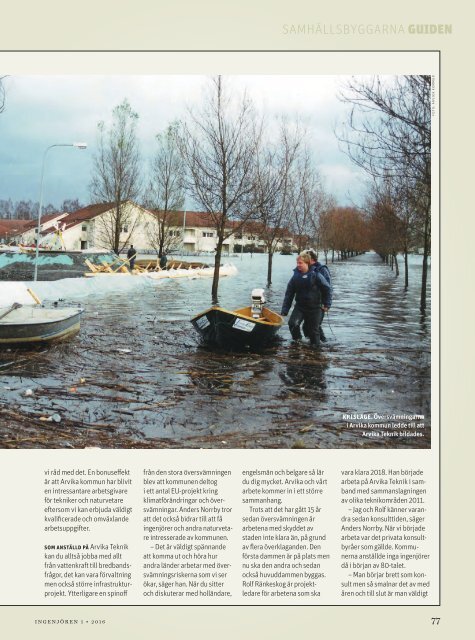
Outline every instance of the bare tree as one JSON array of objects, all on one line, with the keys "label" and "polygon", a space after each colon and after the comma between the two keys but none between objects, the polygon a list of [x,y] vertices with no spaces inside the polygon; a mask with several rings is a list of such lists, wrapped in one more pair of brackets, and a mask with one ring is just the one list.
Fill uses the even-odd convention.
[{"label": "bare tree", "polygon": [[[112,116],[112,122],[108,129],[104,121],[98,123],[98,151],[94,158],[94,164],[93,175],[90,187],[92,196],[96,203],[110,202],[113,209],[112,213],[99,219],[98,235],[103,245],[109,247],[117,253],[130,241],[134,228],[137,223],[137,218],[131,219],[130,208],[126,206],[127,201],[137,198],[140,192],[140,155],[136,131],[138,115],[133,109],[126,98],[124,101],[113,109]],[[121,232],[126,231],[127,235],[126,240],[121,242]]]},{"label": "bare tree", "polygon": [[[392,246],[392,261],[397,264],[397,253],[402,253],[404,258],[404,272],[405,288],[409,286],[409,279],[408,256],[409,252],[419,246],[421,236],[418,230],[416,207],[412,205],[413,192],[403,181],[391,178],[375,179],[369,188],[366,209],[369,213],[369,223],[375,229],[370,229],[371,237],[375,243],[373,247],[385,261],[389,250]],[[379,242],[386,234],[389,242]]]},{"label": "bare tree", "polygon": [[327,192],[324,187],[318,174],[317,173],[313,194],[313,212],[310,218],[310,222],[309,235],[312,235],[310,243],[318,252],[321,247],[327,259],[327,252],[322,245],[322,241],[323,233],[325,212],[337,207],[335,197]]},{"label": "bare tree", "polygon": [[368,217],[369,233],[372,247],[381,257],[386,262],[390,262],[392,268],[396,268],[396,275],[399,276],[398,253],[405,252],[406,240],[406,226],[403,219],[398,215],[401,205],[399,195],[390,179],[374,182],[366,203],[366,209]]},{"label": "bare tree", "polygon": [[146,205],[155,215],[155,222],[149,227],[149,236],[151,244],[156,251],[159,257],[179,247],[183,241],[183,237],[177,230],[180,221],[178,211],[183,207],[185,199],[185,166],[177,145],[178,123],[172,123],[163,133],[156,135],[157,148],[151,162],[151,177],[146,196]]},{"label": "bare tree", "polygon": [[296,160],[294,170],[290,173],[289,188],[289,205],[291,209],[291,218],[298,251],[315,244],[318,238],[319,220],[320,213],[328,207],[331,200],[326,193],[319,173],[314,166],[309,148],[302,146]]},{"label": "bare tree", "polygon": [[217,302],[219,272],[223,243],[232,233],[236,233],[255,213],[255,164],[256,134],[252,104],[245,94],[239,97],[233,95],[221,75],[211,79],[208,93],[200,110],[196,112],[189,111],[188,122],[184,123],[177,137],[179,147],[188,170],[187,187],[194,200],[208,212],[216,230],[215,266],[212,287],[212,301]]},{"label": "bare tree", "polygon": [[64,199],[60,207],[60,211],[63,212],[69,212],[71,213],[76,211],[82,208],[86,205],[80,203],[78,198],[74,198],[76,199]]},{"label": "bare tree", "polygon": [[272,272],[273,256],[279,243],[282,243],[289,234],[289,227],[291,219],[291,182],[292,172],[303,135],[297,126],[293,131],[288,123],[281,121],[279,138],[276,145],[259,146],[256,156],[257,160],[256,169],[256,184],[258,209],[257,213],[260,224],[259,235],[264,242],[268,256],[267,285],[270,286],[272,282]]},{"label": "bare tree", "polygon": [[345,143],[346,151],[351,159],[375,178],[390,178],[399,182],[406,195],[407,202],[415,213],[414,220],[420,231],[424,254],[423,261],[420,306],[423,312],[426,307],[426,296],[431,227],[430,222],[431,203],[430,199],[431,185],[431,76],[418,75],[394,77],[390,79],[377,76],[364,80],[352,79],[339,97],[351,105],[348,126],[338,137]]},{"label": "bare tree", "polygon": [[0,200],[0,218],[7,219],[14,219],[14,204],[10,197],[8,200]]},{"label": "bare tree", "polygon": [[[10,198],[9,200],[0,200],[0,218],[17,219],[23,219],[25,220],[34,219],[38,217],[39,202],[22,200],[13,202]],[[60,208],[51,203],[43,204],[42,210],[44,215],[68,211],[68,209],[63,208],[65,202],[78,202],[77,200],[73,201],[69,201],[65,200]],[[69,211],[74,211],[82,207],[84,205],[79,205],[79,206],[69,209]]]},{"label": "bare tree", "polygon": [[326,248],[326,252],[330,249],[332,252],[332,261],[333,263],[335,251],[343,259],[354,256],[369,249],[368,234],[368,227],[363,213],[354,207],[341,207],[337,206],[324,212],[321,217],[323,237],[322,238],[322,243]]},{"label": "bare tree", "polygon": [[[37,202],[21,200],[15,203],[14,215],[12,216],[16,219],[21,219],[26,220],[35,219],[37,216],[39,205],[39,203]],[[43,209],[46,210],[46,207]]]}]

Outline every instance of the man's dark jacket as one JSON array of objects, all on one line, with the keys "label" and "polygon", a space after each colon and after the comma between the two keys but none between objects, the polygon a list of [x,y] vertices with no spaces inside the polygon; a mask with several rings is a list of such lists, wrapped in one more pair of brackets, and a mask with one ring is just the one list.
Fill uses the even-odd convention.
[{"label": "man's dark jacket", "polygon": [[285,315],[289,312],[295,296],[296,306],[303,311],[310,311],[316,309],[330,298],[331,294],[331,287],[323,276],[314,269],[310,269],[307,273],[301,273],[296,267],[292,277],[288,283],[282,307],[281,314]]}]

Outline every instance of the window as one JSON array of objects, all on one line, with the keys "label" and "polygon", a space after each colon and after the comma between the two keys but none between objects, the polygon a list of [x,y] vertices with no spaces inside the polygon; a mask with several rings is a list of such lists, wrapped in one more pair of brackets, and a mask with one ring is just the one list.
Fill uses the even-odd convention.
[{"label": "window", "polygon": [[83,230],[81,231],[87,231],[87,224],[83,224],[81,229]]},{"label": "window", "polygon": [[203,232],[203,237],[212,237],[210,238],[214,237],[214,233],[212,232]]}]

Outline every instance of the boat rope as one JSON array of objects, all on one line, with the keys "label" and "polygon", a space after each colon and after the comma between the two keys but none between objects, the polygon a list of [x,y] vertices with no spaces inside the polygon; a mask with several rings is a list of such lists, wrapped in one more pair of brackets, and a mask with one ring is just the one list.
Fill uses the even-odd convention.
[{"label": "boat rope", "polygon": [[333,331],[332,327],[330,323],[329,312],[329,310],[325,312],[326,318],[327,316],[327,323],[333,336],[336,337],[334,332]]}]

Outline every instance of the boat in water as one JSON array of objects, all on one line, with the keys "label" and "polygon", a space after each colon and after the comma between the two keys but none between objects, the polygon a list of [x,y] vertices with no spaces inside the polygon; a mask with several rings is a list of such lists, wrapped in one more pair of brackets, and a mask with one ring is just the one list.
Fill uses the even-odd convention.
[{"label": "boat in water", "polygon": [[231,350],[240,350],[249,348],[253,350],[260,350],[270,345],[275,339],[277,334],[283,323],[283,319],[281,315],[264,306],[265,301],[263,289],[253,289],[252,294],[252,305],[231,311],[218,306],[214,306],[202,312],[191,319],[192,324],[202,338],[205,344]]},{"label": "boat in water", "polygon": [[42,305],[23,305],[15,302],[8,308],[0,308],[0,345],[51,343],[69,338],[78,333],[80,326],[80,320],[83,309],[79,307],[46,307]]}]

